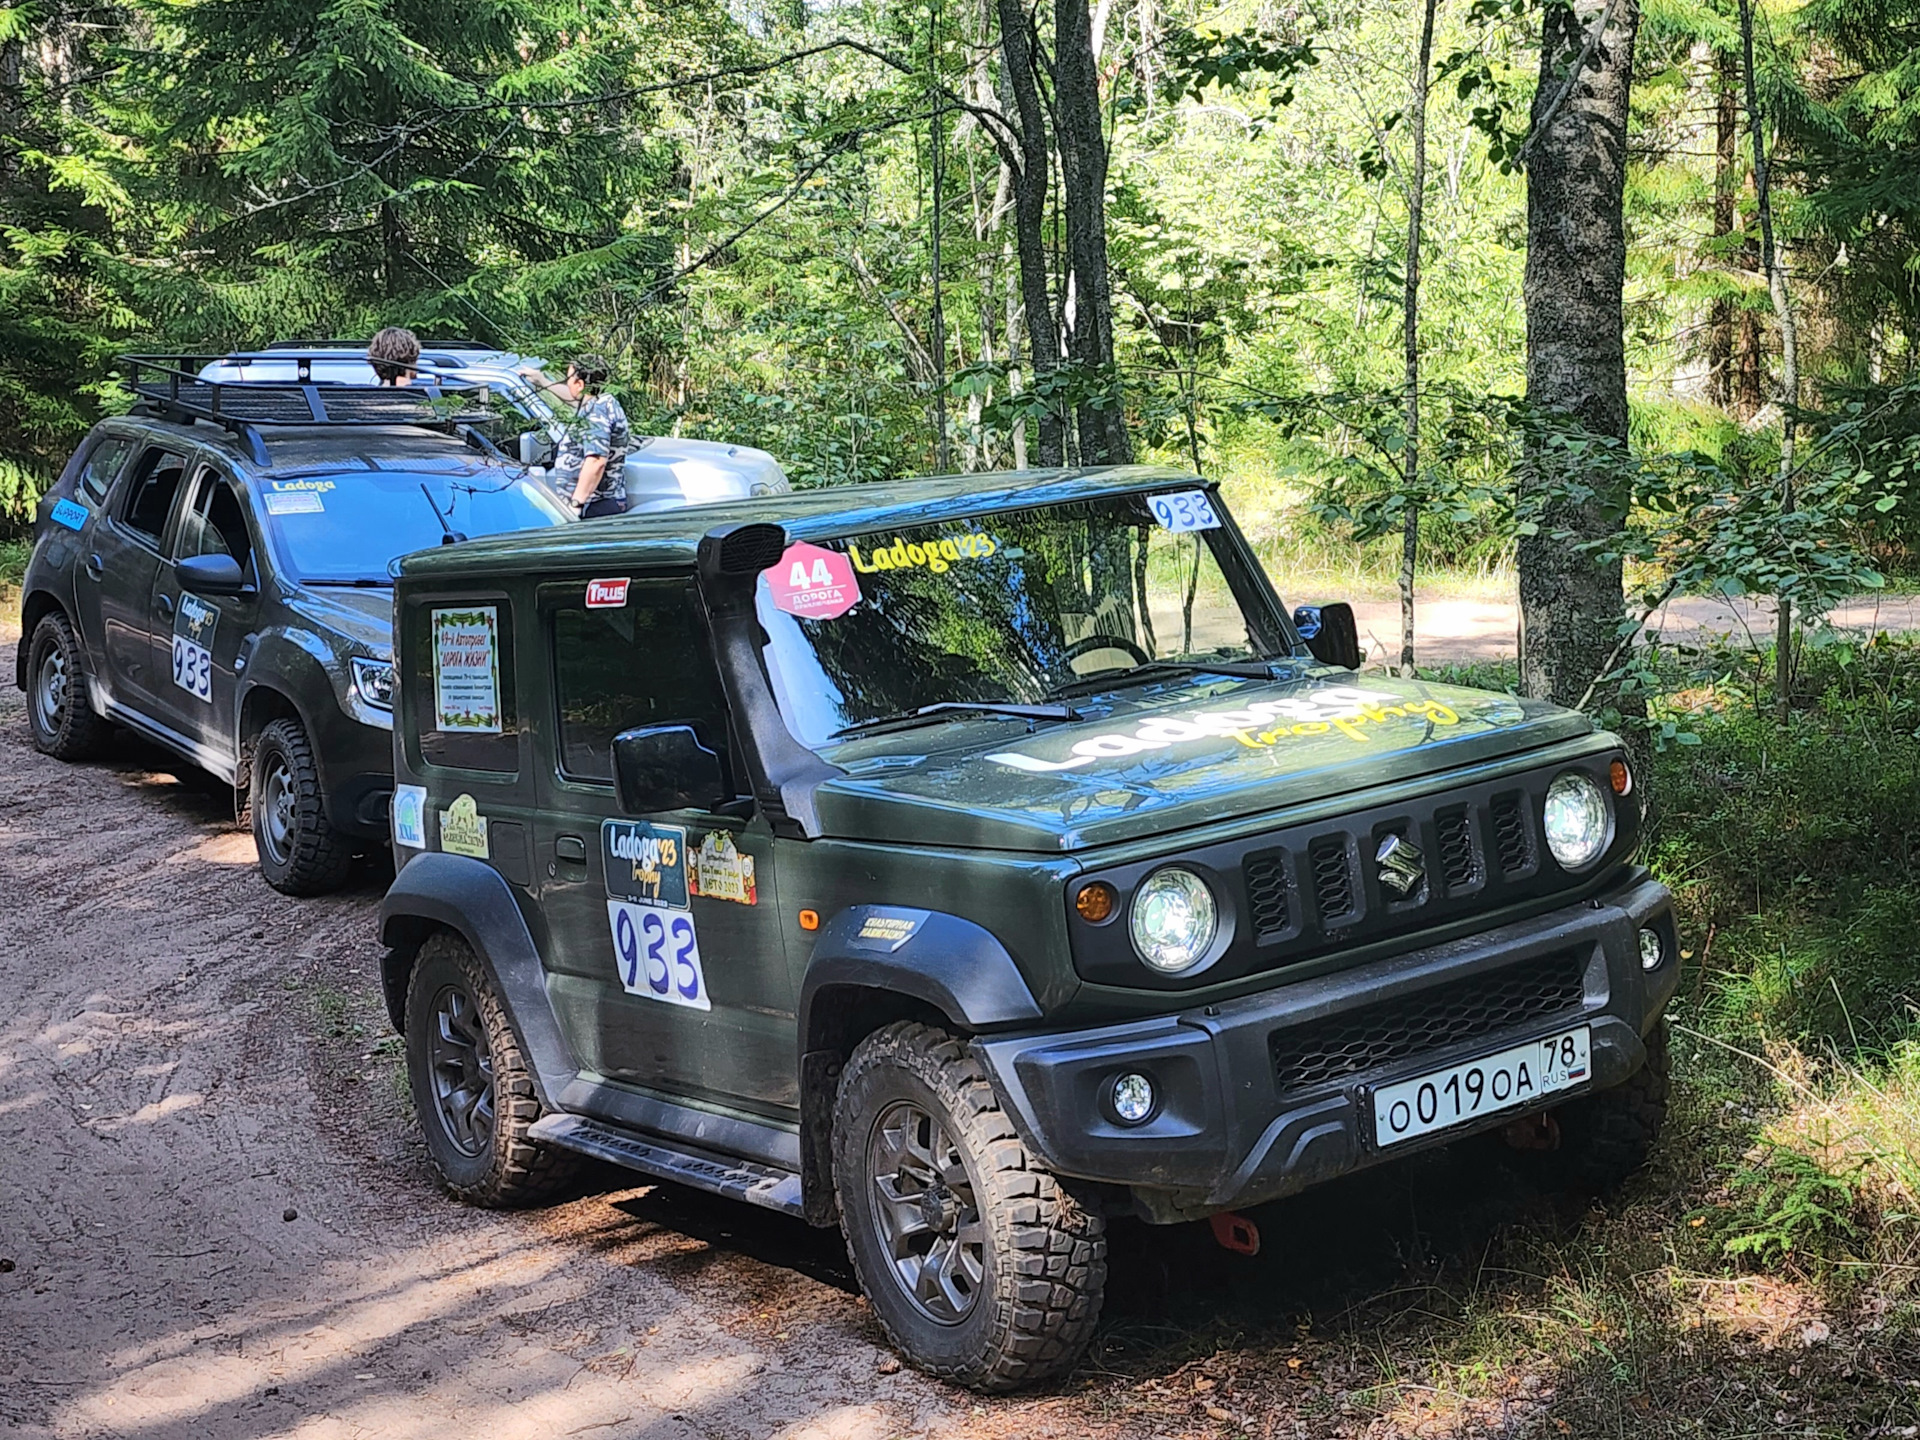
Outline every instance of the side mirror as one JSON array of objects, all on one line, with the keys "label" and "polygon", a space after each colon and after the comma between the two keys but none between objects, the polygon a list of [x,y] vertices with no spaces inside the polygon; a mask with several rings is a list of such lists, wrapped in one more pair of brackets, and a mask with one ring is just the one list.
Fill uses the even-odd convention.
[{"label": "side mirror", "polygon": [[617,795],[622,812],[635,816],[681,809],[714,810],[732,798],[726,790],[718,754],[701,743],[691,726],[685,724],[636,727],[615,735],[611,747]]},{"label": "side mirror", "polygon": [[236,595],[246,590],[246,579],[241,567],[229,554],[204,554],[179,559],[175,566],[177,577],[182,588],[210,595]]},{"label": "side mirror", "polygon": [[520,464],[527,467],[551,465],[554,457],[554,444],[551,435],[544,430],[529,430],[518,435],[518,454]]},{"label": "side mirror", "polygon": [[1324,664],[1358,671],[1364,661],[1364,653],[1359,642],[1354,612],[1349,604],[1341,602],[1322,606],[1303,606],[1296,609],[1293,617],[1296,628],[1316,659]]}]

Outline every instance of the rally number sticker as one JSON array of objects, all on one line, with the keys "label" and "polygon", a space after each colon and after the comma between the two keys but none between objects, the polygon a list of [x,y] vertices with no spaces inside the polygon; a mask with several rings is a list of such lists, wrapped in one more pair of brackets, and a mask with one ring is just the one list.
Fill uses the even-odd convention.
[{"label": "rally number sticker", "polygon": [[211,653],[207,648],[177,634],[172,637],[172,678],[176,685],[202,701],[211,702]]},{"label": "rally number sticker", "polygon": [[1221,522],[1205,491],[1195,490],[1151,497],[1149,504],[1154,516],[1163,528],[1176,533],[1218,528]]},{"label": "rally number sticker", "polygon": [[709,1012],[710,1008],[693,919],[687,911],[611,899],[607,903],[617,970],[623,988],[633,995]]}]

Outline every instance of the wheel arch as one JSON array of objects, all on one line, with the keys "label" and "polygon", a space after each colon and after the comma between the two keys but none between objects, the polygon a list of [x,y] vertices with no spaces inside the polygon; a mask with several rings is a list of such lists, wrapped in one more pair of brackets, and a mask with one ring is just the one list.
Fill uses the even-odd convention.
[{"label": "wheel arch", "polygon": [[[40,622],[50,614],[60,614],[72,627],[74,619],[67,606],[55,592],[45,588],[38,587],[25,593],[21,602],[21,639],[16,656],[16,686],[24,692],[28,687],[28,674],[29,656],[34,632]],[[76,640],[80,636],[76,627]],[[82,648],[84,660],[84,642]]]},{"label": "wheel arch", "polygon": [[[312,738],[313,729],[307,717],[293,698],[277,686],[265,682],[249,684],[242,695],[235,719],[236,786],[243,789],[251,787],[254,745],[262,731],[276,719],[292,719]],[[324,762],[316,750],[315,759],[324,769]]]}]

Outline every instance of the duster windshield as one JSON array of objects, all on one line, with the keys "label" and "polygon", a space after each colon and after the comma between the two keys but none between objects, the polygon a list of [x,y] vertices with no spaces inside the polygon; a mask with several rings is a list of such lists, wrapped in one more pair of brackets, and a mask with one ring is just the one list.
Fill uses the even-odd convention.
[{"label": "duster windshield", "polygon": [[1264,582],[1243,570],[1207,496],[1190,490],[1176,496],[1117,496],[871,533],[819,544],[797,543],[759,579],[758,607],[770,677],[789,725],[804,744],[821,747],[862,726],[998,713],[995,706],[1053,707],[1053,713],[1001,715],[1008,723],[1067,717],[1061,701],[1160,676],[1179,664],[1252,665],[1293,654]]}]

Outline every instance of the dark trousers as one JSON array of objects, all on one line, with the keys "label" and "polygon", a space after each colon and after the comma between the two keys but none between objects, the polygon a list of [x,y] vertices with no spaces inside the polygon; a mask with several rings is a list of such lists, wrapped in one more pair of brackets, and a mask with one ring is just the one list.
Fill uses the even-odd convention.
[{"label": "dark trousers", "polygon": [[623,514],[627,508],[627,501],[623,498],[595,498],[581,512],[581,519],[590,519]]}]

